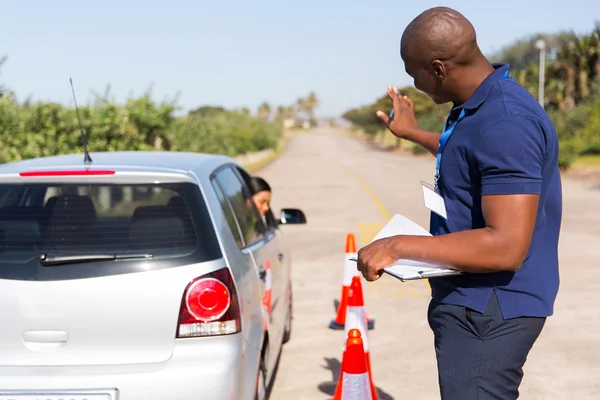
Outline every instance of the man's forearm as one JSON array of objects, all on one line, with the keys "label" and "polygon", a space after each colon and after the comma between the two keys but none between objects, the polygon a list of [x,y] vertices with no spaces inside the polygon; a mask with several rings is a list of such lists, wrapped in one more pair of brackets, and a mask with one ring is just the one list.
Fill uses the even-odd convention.
[{"label": "man's forearm", "polygon": [[429,152],[436,157],[440,138],[440,134],[430,132],[417,128],[415,128],[403,133],[402,137],[407,140],[411,141],[425,148]]},{"label": "man's forearm", "polygon": [[465,272],[478,273],[485,273],[503,271],[513,271],[519,269],[524,259],[527,250],[515,248],[514,243],[498,236],[490,227],[481,229],[469,230],[443,235],[431,237],[421,236],[396,236],[392,244],[394,256],[399,259],[406,259],[435,264]]}]

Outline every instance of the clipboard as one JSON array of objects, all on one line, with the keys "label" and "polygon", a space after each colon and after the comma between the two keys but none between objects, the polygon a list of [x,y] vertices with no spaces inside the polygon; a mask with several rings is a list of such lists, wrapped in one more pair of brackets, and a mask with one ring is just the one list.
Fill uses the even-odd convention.
[{"label": "clipboard", "polygon": [[[403,259],[398,261],[393,265],[382,270],[384,272],[402,281],[409,281],[423,279],[427,279],[459,275],[463,274],[462,271],[455,270],[436,265],[410,260]],[[406,235],[431,236],[430,232],[411,220],[399,214],[395,214],[379,233],[375,237],[371,242],[387,237],[398,235]],[[358,261],[354,258],[353,261]]]},{"label": "clipboard", "polygon": [[[408,260],[399,260],[397,263],[387,268],[383,269],[383,272],[402,281],[403,282],[424,279],[461,275],[461,271],[449,269],[429,264]],[[357,262],[357,258],[351,258],[348,260]]]},{"label": "clipboard", "polygon": [[406,276],[394,273],[389,270],[389,268],[385,268],[387,269],[383,269],[383,272],[396,278],[403,282],[424,279],[428,279],[442,277],[461,275],[463,273],[460,271],[448,269],[442,271],[437,270],[435,271],[418,271],[418,276],[412,275],[414,276]]}]

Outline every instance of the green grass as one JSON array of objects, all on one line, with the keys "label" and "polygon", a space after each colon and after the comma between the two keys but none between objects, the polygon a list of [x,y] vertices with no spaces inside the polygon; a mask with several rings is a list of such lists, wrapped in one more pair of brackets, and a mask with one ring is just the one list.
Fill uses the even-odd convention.
[{"label": "green grass", "polygon": [[296,128],[292,128],[287,131],[288,134],[307,134],[312,132],[312,129],[306,129],[295,127]]},{"label": "green grass", "polygon": [[578,156],[574,164],[581,167],[599,167],[600,169],[600,155],[587,155],[583,156]]}]

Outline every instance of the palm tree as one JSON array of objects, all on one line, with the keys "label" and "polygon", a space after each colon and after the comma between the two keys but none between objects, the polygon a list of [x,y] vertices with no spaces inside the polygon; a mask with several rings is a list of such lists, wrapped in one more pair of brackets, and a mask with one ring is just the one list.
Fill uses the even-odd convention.
[{"label": "palm tree", "polygon": [[594,31],[587,38],[587,44],[586,48],[591,71],[593,78],[596,83],[600,84],[600,22],[598,22],[596,27]]},{"label": "palm tree", "polygon": [[301,113],[306,113],[306,100],[303,98],[299,97],[294,105],[295,111],[296,114]]},{"label": "palm tree", "polygon": [[573,44],[573,47],[577,62],[578,76],[578,84],[579,98],[582,99],[586,98],[589,94],[589,85],[588,81],[589,73],[589,67],[588,63],[589,57],[588,51],[589,45],[589,37],[585,36]]},{"label": "palm tree", "polygon": [[280,121],[284,119],[285,119],[285,107],[281,105],[277,107],[277,109],[275,117],[276,120]]},{"label": "palm tree", "polygon": [[545,86],[545,103],[549,106],[559,109],[564,109],[563,105],[565,100],[566,86],[565,72],[555,63],[548,63],[546,69],[546,76],[547,78]]},{"label": "palm tree", "polygon": [[288,107],[284,107],[284,118],[286,119],[290,119],[295,118],[294,107],[292,106],[286,106]]},{"label": "palm tree", "polygon": [[257,112],[259,118],[264,119],[266,120],[270,118],[271,114],[271,107],[267,102],[263,102],[259,107]]},{"label": "palm tree", "polygon": [[564,109],[569,110],[574,108],[576,104],[576,89],[577,55],[577,45],[572,41],[561,48],[557,53],[557,64],[561,69],[565,71],[566,76],[564,101],[561,108]]},{"label": "palm tree", "polygon": [[319,100],[316,95],[314,91],[311,91],[308,96],[305,100],[305,107],[307,111],[310,120],[314,122],[314,114],[315,108],[317,108],[319,104]]}]

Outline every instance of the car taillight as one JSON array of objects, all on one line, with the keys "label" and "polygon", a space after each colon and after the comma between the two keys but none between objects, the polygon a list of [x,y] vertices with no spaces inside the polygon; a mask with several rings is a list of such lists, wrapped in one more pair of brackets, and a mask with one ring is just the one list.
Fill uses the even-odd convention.
[{"label": "car taillight", "polygon": [[241,330],[241,322],[238,298],[232,276],[227,268],[224,268],[197,278],[190,282],[184,292],[179,315],[177,338],[183,338],[224,335],[236,333]]}]

